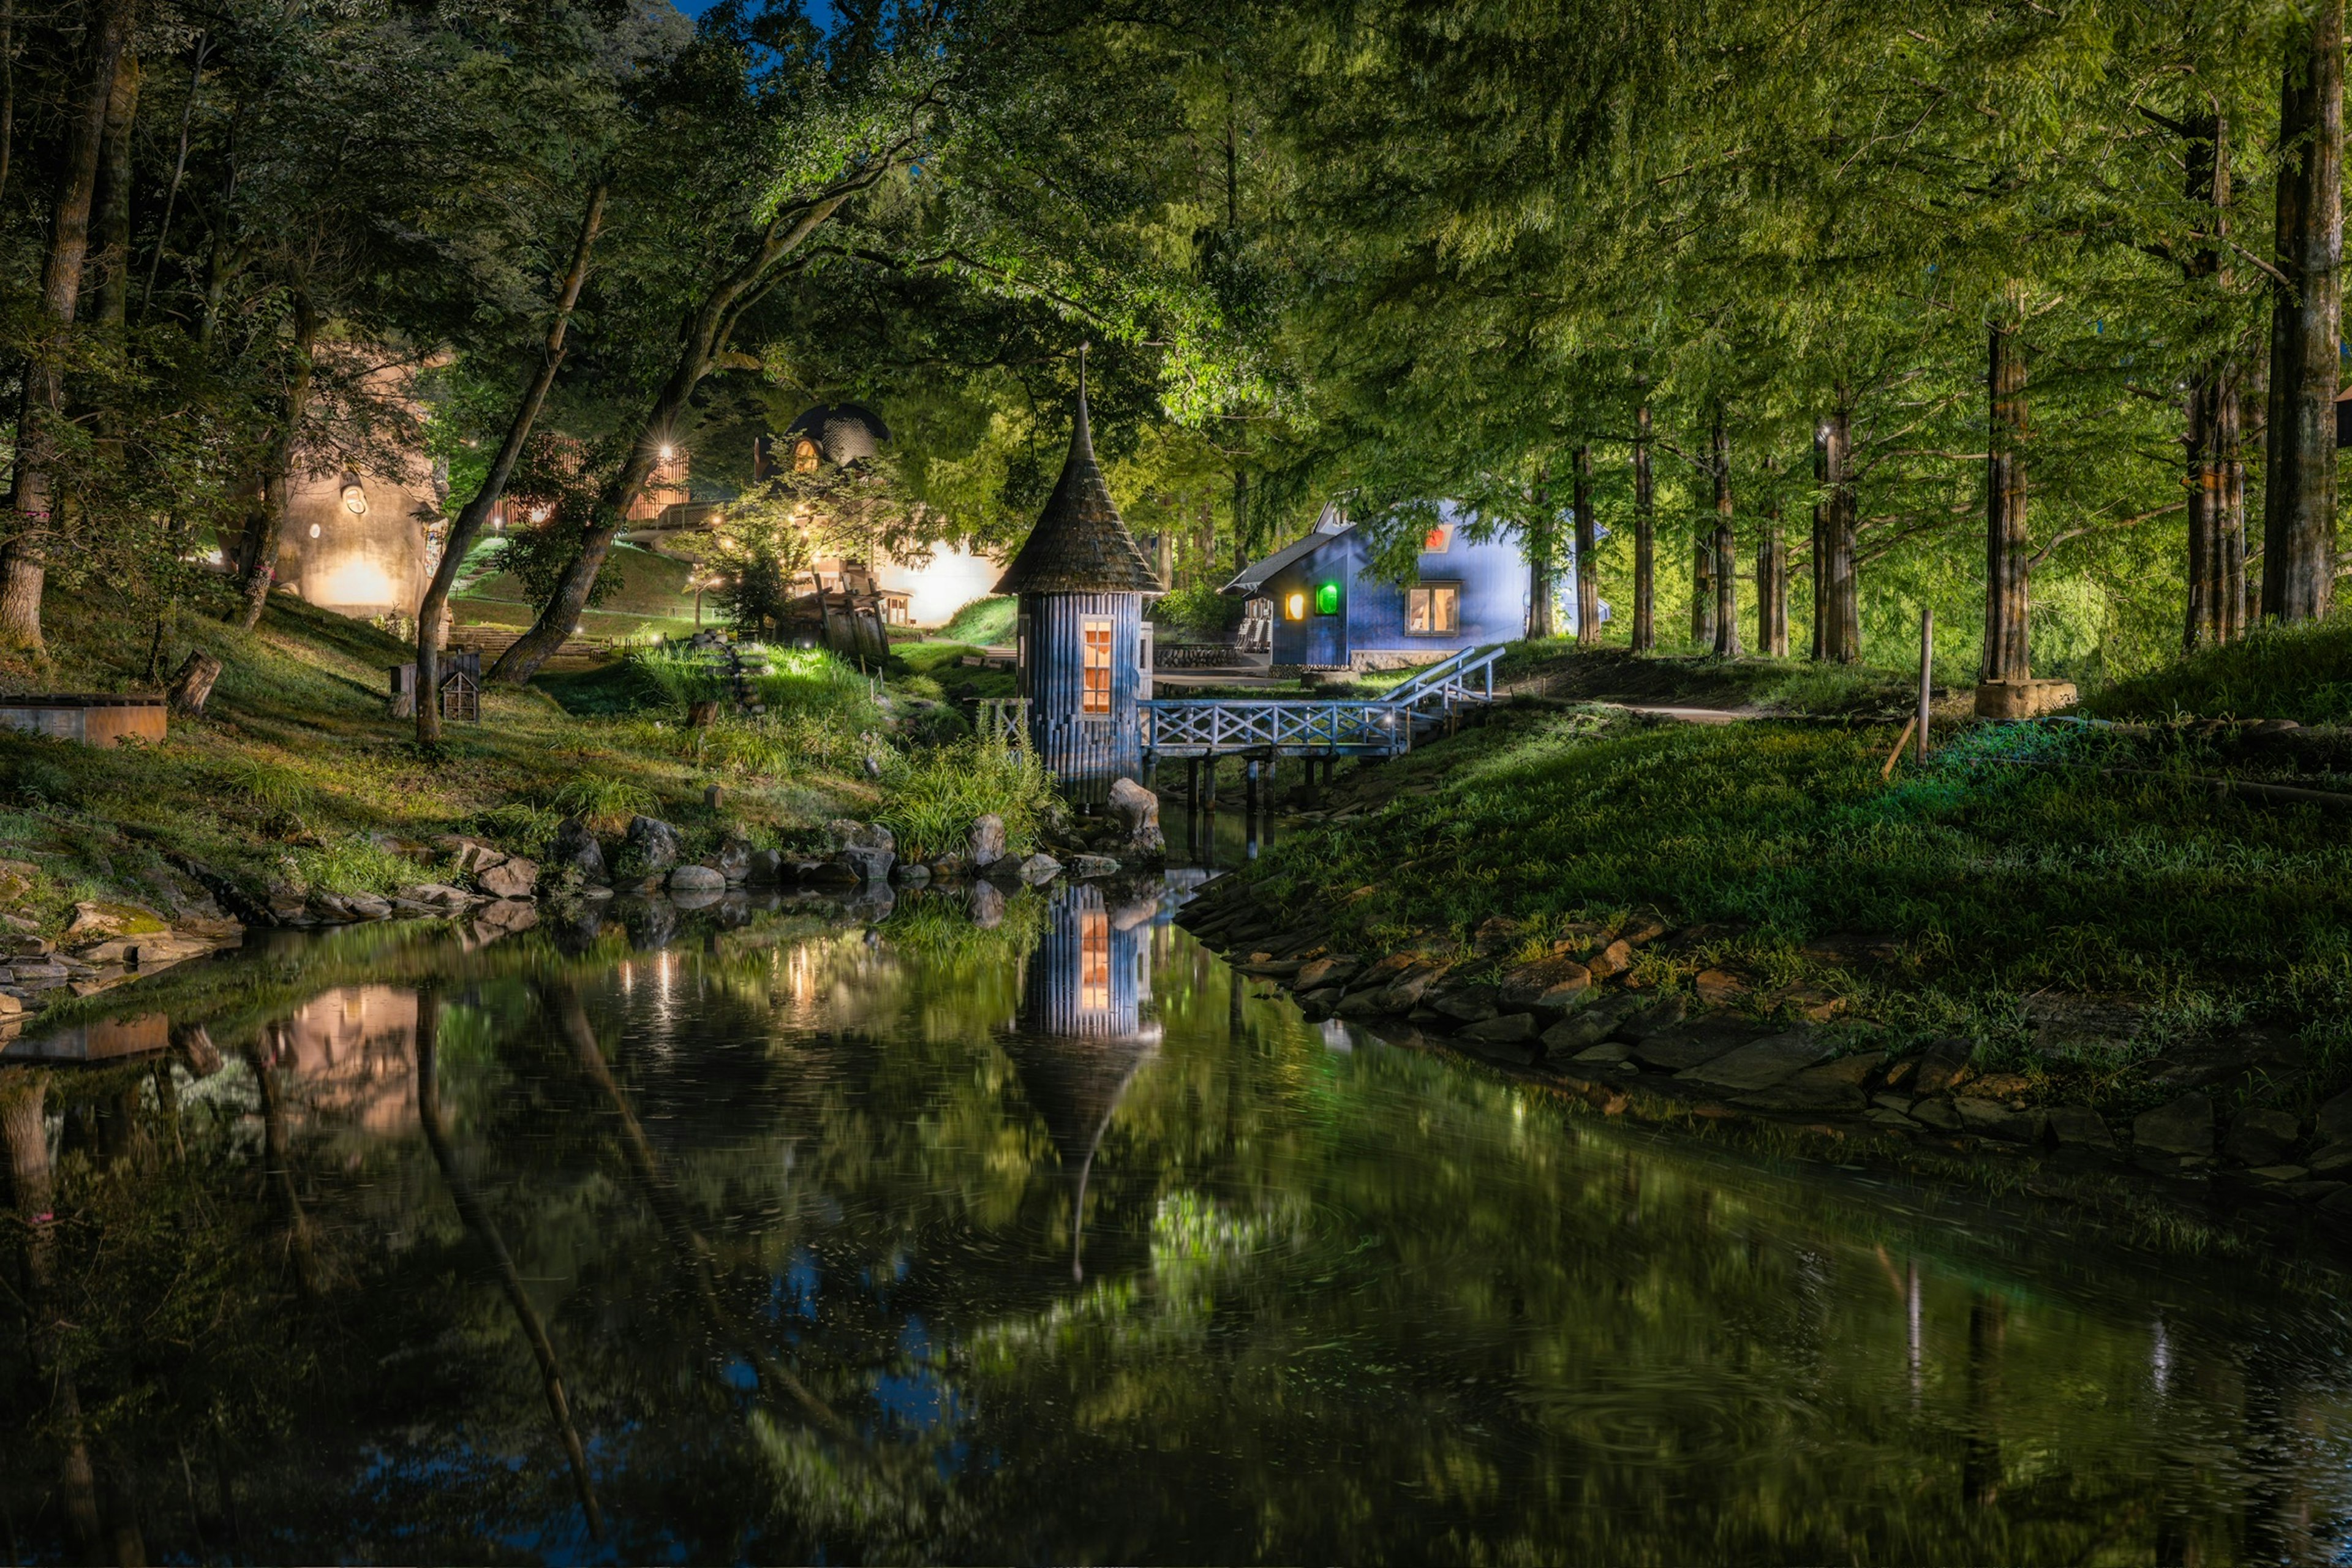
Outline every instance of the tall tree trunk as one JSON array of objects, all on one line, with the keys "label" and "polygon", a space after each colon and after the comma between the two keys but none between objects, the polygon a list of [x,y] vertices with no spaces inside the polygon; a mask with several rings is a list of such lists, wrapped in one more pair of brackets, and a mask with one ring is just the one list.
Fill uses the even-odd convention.
[{"label": "tall tree trunk", "polygon": [[1557,636],[1554,581],[1558,531],[1549,499],[1548,464],[1538,466],[1531,498],[1530,517],[1525,533],[1525,552],[1528,573],[1528,605],[1525,635],[1531,638]]},{"label": "tall tree trunk", "polygon": [[[530,628],[507,649],[489,672],[490,678],[520,686],[572,635],[625,519],[654,467],[660,446],[676,438],[694,391],[709,372],[740,313],[774,284],[776,265],[814,234],[856,191],[879,179],[887,169],[877,163],[820,198],[779,210],[751,253],[716,282],[682,324],[679,349],[670,374],[638,423],[627,457],[601,490],[582,545]],[[1244,477],[1236,471],[1238,504]]]},{"label": "tall tree trunk", "polygon": [[2342,226],[2341,194],[2344,0],[2310,0],[2305,20],[2291,31],[2282,76],[2280,140],[2285,159],[2276,189],[2276,262],[2284,282],[2273,289],[2264,525],[2263,613],[2266,618],[2294,623],[2325,616],[2331,606],[2334,567],[2336,491],[2335,397],[2339,379]]},{"label": "tall tree trunk", "polygon": [[[2225,350],[2200,365],[2185,397],[2188,582],[2184,645],[2189,648],[2231,639],[2237,616],[2229,610],[2228,473],[2237,455],[2235,356]],[[2231,280],[2221,244],[2229,226],[2230,174],[2227,120],[2216,113],[2193,120],[2185,126],[2187,198],[2205,209],[2214,242],[2193,248],[2183,261],[2184,279],[2192,290],[2227,293]]]},{"label": "tall tree trunk", "polygon": [[1633,447],[1634,520],[1634,580],[1632,636],[1632,648],[1639,654],[1654,650],[1655,644],[1654,505],[1651,445],[1652,411],[1645,401],[1636,411],[1636,436]]},{"label": "tall tree trunk", "polygon": [[1825,661],[1852,664],[1862,658],[1856,560],[1858,501],[1853,480],[1851,399],[1843,384],[1835,390],[1834,405],[1821,429],[1821,473],[1826,509],[1821,593],[1826,607],[1822,623],[1822,658]]},{"label": "tall tree trunk", "polygon": [[1737,606],[1737,565],[1733,500],[1730,479],[1730,443],[1723,411],[1719,402],[1715,408],[1711,441],[1711,461],[1716,520],[1712,548],[1715,595],[1713,651],[1717,658],[1733,658],[1740,656]]},{"label": "tall tree trunk", "polygon": [[0,194],[4,194],[12,162],[16,102],[14,68],[16,51],[16,22],[15,0],[0,0]]},{"label": "tall tree trunk", "polygon": [[299,444],[300,428],[309,407],[318,318],[306,284],[297,284],[293,293],[295,350],[282,404],[279,427],[270,451],[260,489],[258,508],[250,519],[243,556],[244,576],[236,625],[251,631],[262,616],[271,590]]},{"label": "tall tree trunk", "polygon": [[89,247],[90,216],[115,79],[130,30],[134,0],[95,0],[89,10],[79,95],[72,102],[43,268],[37,313],[49,333],[26,363],[6,544],[0,547],[0,646],[39,654],[44,651],[40,613],[47,550],[58,501],[54,425],[64,418],[64,338],[75,321]]},{"label": "tall tree trunk", "polygon": [[91,319],[103,328],[120,329],[126,322],[131,264],[132,159],[132,134],[143,74],[137,55],[127,47],[119,54],[101,142],[100,176],[94,198],[91,297]]},{"label": "tall tree trunk", "polygon": [[[1788,651],[1786,543],[1781,531],[1781,505],[1776,491],[1768,497],[1763,515],[1764,528],[1757,556],[1757,610],[1759,620],[1759,650],[1767,657],[1786,658]],[[1767,460],[1768,472],[1773,469],[1772,462]]]},{"label": "tall tree trunk", "polygon": [[2242,358],[2232,362],[2233,370],[2221,416],[2227,427],[2215,437],[2224,452],[2220,529],[2222,636],[2225,640],[2236,640],[2246,633],[2250,619],[2247,572],[2247,521],[2244,451],[2246,414],[2259,405],[2263,395],[2254,386],[2256,367]]},{"label": "tall tree trunk", "polygon": [[463,561],[499,502],[563,360],[568,323],[583,289],[606,197],[606,187],[599,183],[590,194],[570,264],[560,286],[554,311],[541,347],[541,359],[517,405],[507,432],[479,489],[451,526],[441,558],[419,605],[417,616],[415,736],[420,744],[434,744],[441,736],[441,716],[437,698],[441,618]]},{"label": "tall tree trunk", "polygon": [[2026,370],[2021,346],[2012,327],[1998,321],[1990,329],[1988,374],[1989,414],[1986,620],[1982,676],[1987,680],[2021,682],[2031,679],[2029,631],[2029,555],[2026,472],[2022,447],[2027,436]]},{"label": "tall tree trunk", "polygon": [[1589,446],[1580,444],[1574,451],[1572,494],[1576,610],[1576,640],[1580,647],[1598,647],[1601,635],[1596,556],[1597,529],[1592,511],[1591,487],[1592,467]]},{"label": "tall tree trunk", "polygon": [[1692,595],[1690,616],[1692,641],[1703,647],[1711,647],[1716,638],[1715,621],[1717,594],[1715,577],[1716,556],[1711,527],[1700,520],[1694,526]]},{"label": "tall tree trunk", "polygon": [[1831,609],[1829,598],[1829,510],[1825,487],[1827,477],[1827,422],[1817,420],[1813,437],[1813,472],[1816,496],[1811,505],[1809,565],[1811,590],[1811,628],[1809,658],[1816,663],[1825,660],[1830,641],[1828,629]]}]

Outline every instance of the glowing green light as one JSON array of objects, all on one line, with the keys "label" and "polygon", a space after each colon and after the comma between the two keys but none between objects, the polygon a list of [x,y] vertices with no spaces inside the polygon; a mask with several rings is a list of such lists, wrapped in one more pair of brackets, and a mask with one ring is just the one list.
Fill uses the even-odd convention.
[{"label": "glowing green light", "polygon": [[1318,586],[1316,595],[1316,610],[1318,615],[1337,615],[1340,607],[1340,585],[1335,582],[1328,582]]}]

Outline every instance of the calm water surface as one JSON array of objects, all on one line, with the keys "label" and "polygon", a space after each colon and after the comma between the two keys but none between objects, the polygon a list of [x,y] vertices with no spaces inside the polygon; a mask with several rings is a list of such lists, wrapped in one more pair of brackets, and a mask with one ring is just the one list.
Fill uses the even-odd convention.
[{"label": "calm water surface", "polygon": [[2030,1206],[2011,1212],[1626,1129],[1479,1070],[1302,1021],[1166,923],[1177,894],[1135,888],[1021,895],[982,931],[957,896],[905,900],[877,927],[793,914],[621,918],[480,945],[385,930],[352,932],[156,983],[170,1013],[76,1036],[87,1052],[174,1040],[173,1054],[72,1068],[0,1067],[14,1163],[0,1482],[13,1560],[342,1561],[2335,1562],[2352,1535],[2352,1411],[2339,1279],[2307,1268],[2170,1261],[2095,1247]]}]

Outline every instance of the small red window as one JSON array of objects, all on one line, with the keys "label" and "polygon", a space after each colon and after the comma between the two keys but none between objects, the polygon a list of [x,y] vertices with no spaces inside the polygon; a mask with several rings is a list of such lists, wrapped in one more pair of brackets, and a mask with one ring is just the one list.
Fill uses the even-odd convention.
[{"label": "small red window", "polygon": [[1449,547],[1453,525],[1441,523],[1431,528],[1425,536],[1423,551],[1426,553],[1439,553],[1446,552]]}]

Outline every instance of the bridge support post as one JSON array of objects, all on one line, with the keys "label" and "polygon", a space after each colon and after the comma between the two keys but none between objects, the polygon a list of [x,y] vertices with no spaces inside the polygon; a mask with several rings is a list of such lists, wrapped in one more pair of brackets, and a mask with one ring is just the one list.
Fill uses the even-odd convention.
[{"label": "bridge support post", "polygon": [[1217,767],[1218,758],[1213,754],[1202,759],[1203,773],[1204,795],[1199,804],[1202,809],[1212,812],[1216,809]]},{"label": "bridge support post", "polygon": [[1253,757],[1246,760],[1245,767],[1245,814],[1254,820],[1260,809],[1260,778],[1261,765],[1258,759]]}]

